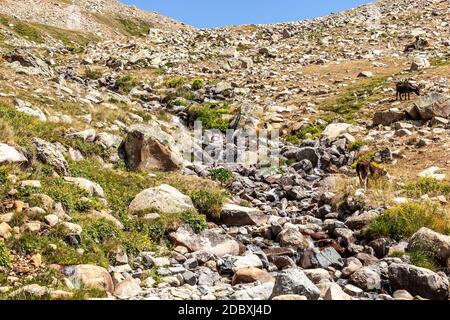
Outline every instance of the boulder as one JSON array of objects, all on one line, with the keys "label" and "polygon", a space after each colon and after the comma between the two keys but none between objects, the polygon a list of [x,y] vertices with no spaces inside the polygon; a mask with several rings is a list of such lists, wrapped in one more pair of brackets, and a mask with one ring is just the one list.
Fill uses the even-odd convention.
[{"label": "boulder", "polygon": [[444,265],[448,264],[450,268],[450,237],[433,231],[424,227],[420,229],[410,238],[408,246],[408,250],[418,250],[425,251],[429,253]]},{"label": "boulder", "polygon": [[252,267],[248,267],[246,268],[242,268],[237,271],[234,275],[232,279],[232,284],[233,286],[238,284],[245,283],[252,283],[258,281],[261,283],[271,282],[275,281],[274,277],[267,272],[267,271],[259,269],[259,268]]},{"label": "boulder", "polygon": [[369,267],[363,267],[358,270],[351,275],[349,279],[350,283],[353,284],[366,291],[378,290],[381,289],[381,280],[380,275]]},{"label": "boulder", "polygon": [[112,293],[114,288],[113,282],[111,277],[107,270],[101,267],[92,265],[76,265],[74,266],[67,266],[63,268],[63,272],[69,279],[77,289],[85,288],[86,289],[97,289],[106,291]]},{"label": "boulder", "polygon": [[311,247],[311,242],[309,238],[310,237],[305,236],[295,228],[287,228],[280,232],[277,237],[277,242],[279,242],[281,246],[288,247],[292,247],[298,249],[306,249],[310,247]]},{"label": "boulder", "polygon": [[182,226],[175,232],[170,233],[169,236],[170,240],[176,245],[181,245],[187,248],[192,252],[199,251],[203,251],[210,254],[214,254],[219,257],[222,257],[226,255],[231,255],[238,256],[240,251],[239,243],[230,236],[223,233],[221,229],[207,229],[198,234],[196,234],[189,226]]},{"label": "boulder", "polygon": [[129,210],[131,213],[150,209],[154,209],[164,213],[178,213],[190,210],[195,210],[195,208],[190,197],[185,195],[170,185],[163,184],[157,187],[146,189],[139,193],[131,202],[129,206]]},{"label": "boulder", "polygon": [[0,143],[0,164],[5,163],[17,163],[26,162],[27,158],[21,153],[15,149],[15,148],[3,143]]},{"label": "boulder", "polygon": [[289,294],[294,294],[306,296],[310,300],[317,300],[320,295],[320,291],[308,278],[303,271],[299,268],[294,267],[281,271],[276,277],[275,283],[272,294],[272,297]]},{"label": "boulder", "polygon": [[430,270],[411,265],[396,263],[392,263],[389,267],[389,279],[394,291],[395,290],[405,290],[414,295],[418,295],[424,298],[438,300],[444,300],[448,298],[449,292],[449,283],[448,278],[442,276]]},{"label": "boulder", "polygon": [[274,286],[273,282],[268,282],[263,284],[249,288],[241,290],[234,292],[230,298],[232,300],[268,300],[270,297],[272,293]]},{"label": "boulder", "polygon": [[410,71],[416,71],[424,69],[432,67],[431,66],[431,65],[427,58],[422,56],[416,56],[413,60],[410,67]]},{"label": "boulder", "polygon": [[338,284],[334,283],[330,283],[329,287],[325,294],[324,299],[325,300],[339,300],[337,301],[344,300],[352,300],[350,296],[342,290],[342,289]]},{"label": "boulder", "polygon": [[225,204],[222,208],[220,218],[220,222],[228,226],[233,226],[256,225],[261,225],[267,222],[268,218],[264,213],[257,209],[244,207],[233,204]]},{"label": "boulder", "polygon": [[104,196],[104,192],[101,186],[98,184],[87,179],[83,178],[68,177],[64,177],[64,180],[74,184],[80,188],[84,190],[91,196],[105,197]]},{"label": "boulder", "polygon": [[346,123],[331,123],[326,127],[322,133],[322,136],[327,137],[332,140],[342,136],[346,133],[354,133],[358,132],[362,129],[354,125]]},{"label": "boulder", "polygon": [[132,278],[127,278],[119,283],[116,287],[114,291],[114,296],[115,296],[121,299],[127,299],[132,298],[138,296],[141,292],[142,291],[140,285]]},{"label": "boulder", "polygon": [[406,117],[406,115],[404,111],[396,110],[391,110],[387,111],[380,111],[375,113],[373,119],[373,125],[376,126],[381,125],[388,126],[396,122],[404,120]]},{"label": "boulder", "polygon": [[9,52],[2,57],[10,63],[17,62],[23,67],[34,70],[31,74],[39,74],[44,76],[53,77],[54,73],[50,66],[43,60],[31,52],[25,49],[14,49],[13,51]]},{"label": "boulder", "polygon": [[157,125],[150,126],[150,125],[137,124],[130,127],[127,135],[120,147],[120,151],[128,167],[132,170],[144,169],[151,170],[173,170],[181,168],[183,161],[182,153],[176,147],[176,142],[172,136],[164,131]]},{"label": "boulder", "polygon": [[408,112],[408,114],[412,119],[417,120],[422,120],[426,121],[431,120],[436,117],[444,118],[448,118],[450,115],[450,96],[445,94],[439,93],[434,92],[426,96],[421,97],[415,101],[412,107]]},{"label": "boulder", "polygon": [[36,148],[37,152],[37,156],[40,161],[51,166],[59,173],[66,175],[68,175],[69,171],[69,166],[64,156],[58,148],[53,144],[39,138],[33,138],[32,141],[33,144]]}]

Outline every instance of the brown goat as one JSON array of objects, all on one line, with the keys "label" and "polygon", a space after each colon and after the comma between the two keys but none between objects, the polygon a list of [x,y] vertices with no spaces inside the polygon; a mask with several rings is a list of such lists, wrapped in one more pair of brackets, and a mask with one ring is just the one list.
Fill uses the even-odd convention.
[{"label": "brown goat", "polygon": [[367,191],[367,186],[369,178],[369,176],[373,178],[377,178],[379,177],[386,176],[387,172],[383,169],[376,166],[375,165],[368,161],[358,161],[358,162],[356,166],[356,171],[362,188],[363,186]]}]

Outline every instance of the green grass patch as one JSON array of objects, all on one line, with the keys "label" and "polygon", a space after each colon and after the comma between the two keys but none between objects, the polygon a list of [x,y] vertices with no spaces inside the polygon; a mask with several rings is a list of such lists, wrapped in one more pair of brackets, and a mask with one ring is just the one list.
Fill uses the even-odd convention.
[{"label": "green grass patch", "polygon": [[422,227],[426,227],[442,234],[450,234],[450,214],[446,210],[434,203],[422,202],[423,203],[408,202],[393,207],[387,210],[381,215],[374,219],[364,231],[366,235],[372,238],[389,237],[398,241],[404,238],[411,236]]},{"label": "green grass patch", "polygon": [[185,82],[186,81],[182,78],[178,78],[178,77],[176,78],[166,79],[164,82],[164,86],[168,88],[177,88],[182,86]]},{"label": "green grass patch", "polygon": [[320,137],[322,133],[326,126],[327,125],[311,125],[299,130],[298,132],[292,135],[290,135],[286,137],[286,141],[293,144],[300,144],[303,140],[308,139],[315,139]]},{"label": "green grass patch", "polygon": [[350,151],[356,151],[362,148],[363,146],[367,145],[367,142],[363,140],[359,139],[358,139],[351,143],[351,144],[349,148]]},{"label": "green grass patch", "polygon": [[220,217],[221,209],[227,198],[225,194],[221,192],[210,190],[202,190],[200,191],[195,191],[191,194],[191,198],[195,206],[199,212],[205,215],[212,220],[218,220]]},{"label": "green grass patch", "polygon": [[122,93],[124,93],[128,94],[137,84],[137,82],[131,74],[127,75],[125,75],[118,78],[115,84],[116,90]]},{"label": "green grass patch", "polygon": [[193,121],[201,121],[203,129],[209,130],[214,129],[224,132],[229,128],[231,120],[231,112],[230,107],[226,104],[222,106],[217,105],[208,103],[204,103],[203,105],[197,106],[193,106],[189,108],[189,112]]},{"label": "green grass patch", "polygon": [[95,68],[87,67],[84,71],[84,75],[85,77],[93,80],[97,80],[101,78],[103,76],[103,72],[101,69],[97,68]]},{"label": "green grass patch", "polygon": [[204,82],[203,80],[199,78],[195,78],[194,80],[193,78],[192,85],[192,89],[195,90],[199,90],[204,87]]},{"label": "green grass patch", "polygon": [[365,107],[371,103],[378,101],[381,89],[385,87],[388,83],[387,77],[375,77],[370,79],[360,80],[355,84],[347,88],[334,99],[325,102],[321,107],[322,111],[332,112],[341,116],[348,121],[353,121],[357,112],[362,108]]},{"label": "green grass patch", "polygon": [[0,268],[9,269],[11,261],[10,262],[10,257],[9,252],[4,243],[5,242],[0,241]]},{"label": "green grass patch", "polygon": [[233,177],[233,173],[229,170],[225,168],[214,168],[216,169],[211,169],[208,174],[211,178],[223,184],[229,182]]},{"label": "green grass patch", "polygon": [[150,24],[142,20],[134,18],[132,19],[125,17],[117,17],[116,20],[124,32],[132,36],[136,36],[137,37],[142,36],[146,36],[150,30],[153,26]]},{"label": "green grass patch", "polygon": [[408,251],[407,254],[409,256],[411,264],[412,264],[418,267],[425,268],[431,270],[435,272],[439,270],[439,265],[429,253],[425,251],[419,250],[415,250],[413,251]]},{"label": "green grass patch", "polygon": [[402,189],[405,194],[410,197],[414,197],[418,198],[426,194],[432,197],[441,195],[446,196],[450,195],[450,182],[446,181],[440,181],[432,177],[420,177],[420,178],[408,181],[403,185]]}]

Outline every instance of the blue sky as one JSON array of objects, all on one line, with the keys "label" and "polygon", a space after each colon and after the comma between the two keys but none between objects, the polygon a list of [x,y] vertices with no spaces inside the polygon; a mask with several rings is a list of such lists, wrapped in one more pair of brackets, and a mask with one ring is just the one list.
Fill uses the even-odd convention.
[{"label": "blue sky", "polygon": [[372,2],[368,0],[119,0],[127,4],[134,5],[145,10],[154,11],[199,28],[205,28],[229,25],[266,23],[297,21],[327,15],[331,13],[353,8],[359,5]]}]

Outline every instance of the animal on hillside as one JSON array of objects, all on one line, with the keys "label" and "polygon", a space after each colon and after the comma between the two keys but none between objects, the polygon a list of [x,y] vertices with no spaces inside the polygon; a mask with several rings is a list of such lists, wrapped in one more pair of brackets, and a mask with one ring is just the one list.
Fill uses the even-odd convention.
[{"label": "animal on hillside", "polygon": [[409,52],[415,50],[419,50],[427,47],[430,45],[428,41],[424,39],[420,38],[420,36],[416,36],[415,40],[413,43],[409,44],[405,47],[404,52]]},{"label": "animal on hillside", "polygon": [[404,81],[402,82],[398,82],[396,85],[396,100],[398,100],[402,101],[402,97],[403,97],[408,100],[410,100],[410,93],[414,93],[418,96],[420,96],[420,89],[418,85],[413,84],[408,81]]},{"label": "animal on hillside", "polygon": [[358,161],[356,167],[356,171],[362,188],[363,186],[365,190],[367,190],[367,186],[369,178],[369,177],[373,179],[379,178],[388,175],[387,171],[379,167],[368,161]]}]

